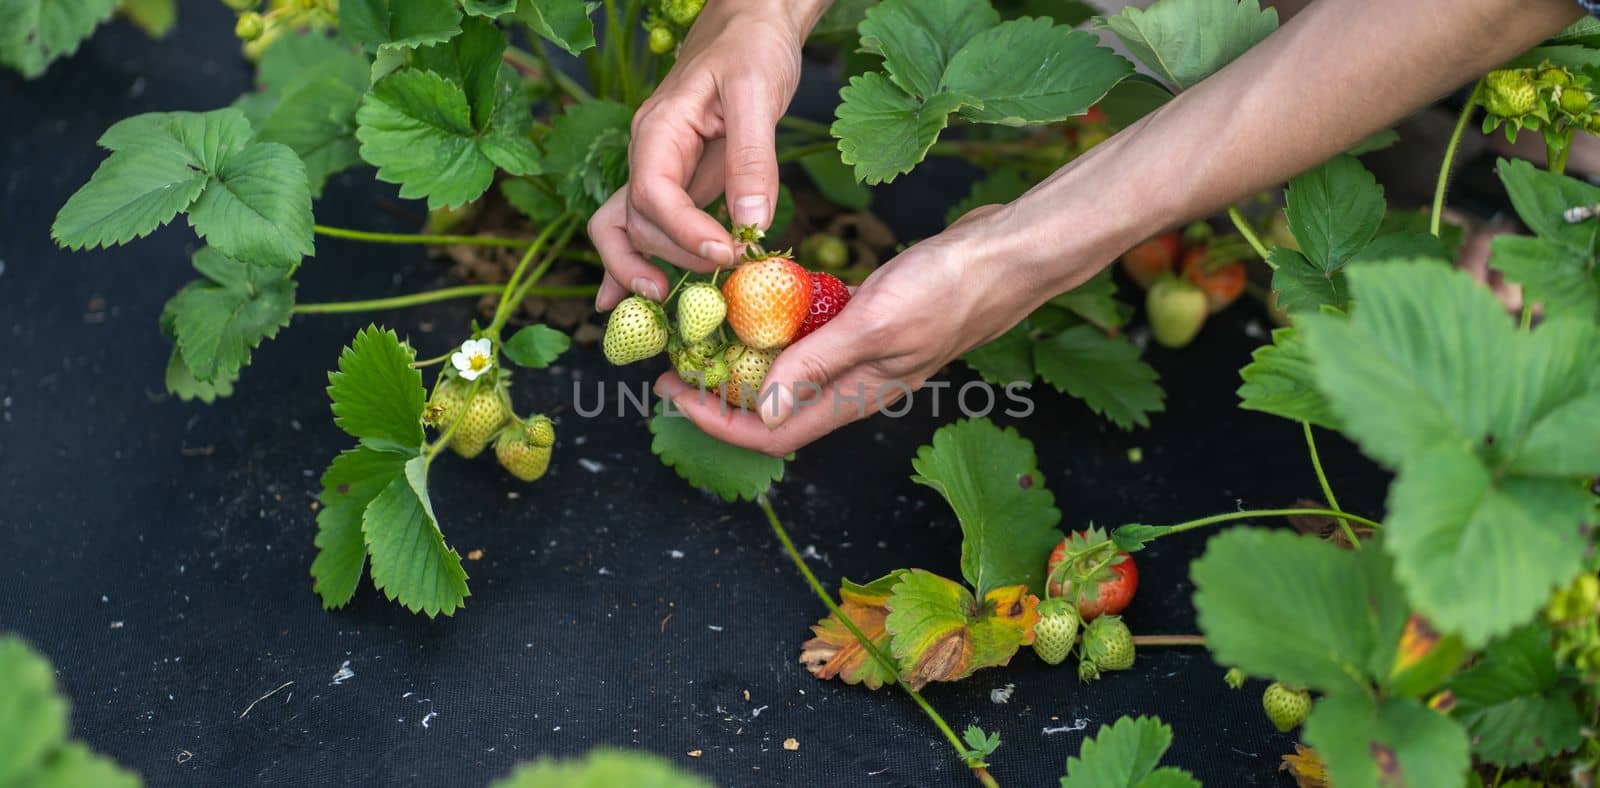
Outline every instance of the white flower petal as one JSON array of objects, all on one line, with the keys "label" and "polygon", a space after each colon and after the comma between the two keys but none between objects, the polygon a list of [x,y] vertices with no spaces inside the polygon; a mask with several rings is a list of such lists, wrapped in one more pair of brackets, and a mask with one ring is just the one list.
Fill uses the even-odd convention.
[{"label": "white flower petal", "polygon": [[462,348],[469,356],[475,354],[487,356],[492,355],[493,349],[491,341],[487,338],[481,338],[476,340],[469,340],[464,343]]},{"label": "white flower petal", "polygon": [[487,371],[487,367],[480,370],[474,370],[469,368],[462,368],[459,374],[462,379],[468,381],[474,380],[480,375]]},{"label": "white flower petal", "polygon": [[470,369],[471,365],[469,355],[465,352],[457,352],[452,354],[451,359],[452,365],[459,371],[465,372]]}]

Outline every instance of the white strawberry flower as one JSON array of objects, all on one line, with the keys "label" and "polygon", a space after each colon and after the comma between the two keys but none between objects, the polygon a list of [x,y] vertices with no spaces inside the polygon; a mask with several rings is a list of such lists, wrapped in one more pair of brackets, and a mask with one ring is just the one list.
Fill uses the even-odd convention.
[{"label": "white strawberry flower", "polygon": [[462,345],[460,350],[451,355],[451,362],[464,380],[471,381],[489,370],[494,365],[493,348],[490,338],[468,339]]}]

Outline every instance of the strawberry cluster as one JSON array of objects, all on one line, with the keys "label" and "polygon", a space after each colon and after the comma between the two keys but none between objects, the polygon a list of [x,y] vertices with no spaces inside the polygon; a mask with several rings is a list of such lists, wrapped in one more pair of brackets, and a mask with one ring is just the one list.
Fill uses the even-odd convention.
[{"label": "strawberry cluster", "polygon": [[1137,284],[1147,290],[1146,309],[1153,337],[1164,347],[1180,348],[1188,345],[1200,331],[1208,315],[1220,312],[1238,299],[1245,289],[1247,270],[1241,258],[1245,246],[1241,238],[1214,238],[1209,225],[1199,222],[1181,233],[1171,232],[1150,239],[1125,252],[1121,261],[1124,272]]},{"label": "strawberry cluster", "polygon": [[744,259],[718,288],[715,273],[709,281],[681,281],[667,300],[675,303],[676,321],[669,320],[665,307],[635,294],[623,300],[610,315],[602,344],[607,360],[616,365],[630,364],[666,352],[675,371],[684,381],[720,393],[725,401],[737,407],[754,407],[756,395],[779,352],[833,319],[849,301],[850,293],[842,281],[830,274],[806,271],[786,252],[765,252],[756,242],[761,234],[753,228],[740,228],[738,236],[749,241]]}]

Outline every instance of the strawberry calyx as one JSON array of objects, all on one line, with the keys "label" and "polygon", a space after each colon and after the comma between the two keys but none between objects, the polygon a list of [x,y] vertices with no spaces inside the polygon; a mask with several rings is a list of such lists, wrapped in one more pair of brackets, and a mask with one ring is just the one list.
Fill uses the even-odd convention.
[{"label": "strawberry calyx", "polygon": [[1103,529],[1091,524],[1089,528],[1069,535],[1066,540],[1066,550],[1062,560],[1046,578],[1046,594],[1050,595],[1055,588],[1070,589],[1075,602],[1094,600],[1098,597],[1100,583],[1116,579],[1117,574],[1110,568],[1128,559]]}]

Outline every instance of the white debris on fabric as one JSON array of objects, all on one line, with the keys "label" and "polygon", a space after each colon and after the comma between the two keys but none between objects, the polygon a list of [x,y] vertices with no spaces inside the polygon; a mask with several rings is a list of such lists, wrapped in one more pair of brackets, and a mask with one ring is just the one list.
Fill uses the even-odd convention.
[{"label": "white debris on fabric", "polygon": [[1260,340],[1265,340],[1268,335],[1259,322],[1255,320],[1251,320],[1246,323],[1244,330],[1245,335],[1250,338]]},{"label": "white debris on fabric", "polygon": [[667,552],[668,557],[675,559],[681,559],[685,557],[685,553],[681,550],[674,549]]},{"label": "white debris on fabric", "polygon": [[124,626],[124,622],[119,620],[120,621],[111,621],[109,628],[113,630],[122,629]]},{"label": "white debris on fabric", "polygon": [[831,567],[831,558],[826,554],[819,553],[814,544],[808,544],[802,552],[801,557],[820,561],[826,565]]},{"label": "white debris on fabric", "polygon": [[724,629],[724,627],[717,625],[707,625],[707,628],[712,631],[718,632],[722,632]]},{"label": "white debris on fabric", "polygon": [[598,474],[604,470],[604,465],[596,461],[586,458],[580,458],[578,461],[580,466],[588,472]]},{"label": "white debris on fabric", "polygon": [[991,690],[989,697],[992,703],[997,704],[1004,704],[1010,701],[1015,690],[1015,684],[1009,683],[1003,686],[995,688]]},{"label": "white debris on fabric", "polygon": [[754,708],[751,713],[751,720],[761,716],[759,715],[770,706],[764,705]]},{"label": "white debris on fabric", "polygon": [[432,719],[438,716],[438,713],[433,711],[428,711],[420,721],[421,726],[425,729],[429,728]]},{"label": "white debris on fabric", "polygon": [[1056,727],[1046,727],[1041,730],[1044,735],[1052,735],[1085,730],[1089,724],[1089,720],[1080,718],[1074,720],[1073,724]]},{"label": "white debris on fabric", "polygon": [[340,685],[350,679],[355,677],[356,673],[350,666],[350,660],[344,660],[340,667],[332,677],[330,684],[334,686]]},{"label": "white debris on fabric", "polygon": [[598,569],[597,575],[606,576],[614,575],[614,572],[605,567],[602,567]]}]

